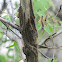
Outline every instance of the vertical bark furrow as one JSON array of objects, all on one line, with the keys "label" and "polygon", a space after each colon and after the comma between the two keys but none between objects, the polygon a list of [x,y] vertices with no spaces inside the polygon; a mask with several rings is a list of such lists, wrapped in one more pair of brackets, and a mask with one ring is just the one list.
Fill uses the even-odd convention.
[{"label": "vertical bark furrow", "polygon": [[[37,49],[37,37],[39,36],[37,34],[36,26],[35,26],[35,16],[34,16],[33,7],[32,7],[32,0],[23,0],[24,3],[22,3],[22,9],[21,8],[19,8],[19,20],[20,20],[20,28],[22,28],[22,31],[21,33],[24,41],[24,47],[23,50],[26,56],[26,59],[27,61],[26,62],[38,62],[38,49]],[[26,2],[30,1],[28,4],[24,4]],[[28,8],[27,5],[31,5]],[[28,13],[30,16],[27,17]],[[23,8],[26,8],[26,9],[23,9]],[[22,2],[22,0],[21,1],[20,3]],[[25,7],[23,6],[26,5]],[[23,11],[25,11],[24,13]],[[21,4],[20,7],[21,7]],[[29,12],[26,11],[29,11]],[[24,10],[22,11],[22,10]],[[22,12],[22,13],[21,13]],[[23,27],[22,27],[23,26]]]}]

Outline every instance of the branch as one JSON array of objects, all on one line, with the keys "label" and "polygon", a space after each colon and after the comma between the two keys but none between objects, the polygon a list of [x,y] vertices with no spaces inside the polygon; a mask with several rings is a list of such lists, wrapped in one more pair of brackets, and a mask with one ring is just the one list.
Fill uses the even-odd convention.
[{"label": "branch", "polygon": [[[0,32],[3,33],[11,40],[17,42],[20,49],[20,52],[23,60],[26,59],[26,58],[23,52],[23,46],[24,46],[22,37],[20,36],[21,38],[21,39],[17,36],[13,35],[11,32],[7,31],[4,29],[2,29],[4,30]],[[21,35],[20,34],[19,32],[18,35]]]},{"label": "branch", "polygon": [[15,25],[16,21],[15,20],[15,14],[14,16],[15,12],[14,14],[14,9],[12,0],[10,0],[12,12],[12,21]]},{"label": "branch", "polygon": [[8,29],[10,30],[18,37],[21,39],[21,37],[11,29],[9,27]]},{"label": "branch", "polygon": [[6,0],[4,0],[2,7],[2,9],[0,10],[0,14],[1,16],[2,12],[7,6]]},{"label": "branch", "polygon": [[39,53],[41,53],[41,55],[48,59],[52,59],[48,57],[39,50],[38,49]]},{"label": "branch", "polygon": [[10,23],[10,22],[6,20],[1,17],[0,16],[0,20],[1,22],[9,25],[13,28],[18,29],[16,30],[21,31],[20,29],[21,28],[17,26],[12,23]]},{"label": "branch", "polygon": [[39,45],[39,48],[50,49],[57,49],[62,48],[62,46],[57,47],[53,46],[55,47],[50,47]]},{"label": "branch", "polygon": [[7,31],[4,29],[1,31],[0,32],[1,33],[2,33],[6,35],[9,39],[16,42],[16,40],[14,34],[13,36],[11,32]]},{"label": "branch", "polygon": [[[6,30],[6,33],[8,31],[8,29],[13,32],[19,39],[21,39],[21,36],[19,36],[20,33],[14,32],[15,31],[8,27],[8,25],[5,24],[5,23],[3,23],[7,27],[7,30],[5,28],[2,28],[0,25],[1,28],[3,29]],[[16,31],[18,31],[16,30]],[[7,34],[7,33],[6,34]]]},{"label": "branch", "polygon": [[[52,37],[54,38],[61,34],[62,32],[62,30],[61,30],[58,32],[53,34]],[[49,39],[50,41],[50,36],[38,45],[40,45],[40,46],[46,43],[46,41],[47,43]]]}]

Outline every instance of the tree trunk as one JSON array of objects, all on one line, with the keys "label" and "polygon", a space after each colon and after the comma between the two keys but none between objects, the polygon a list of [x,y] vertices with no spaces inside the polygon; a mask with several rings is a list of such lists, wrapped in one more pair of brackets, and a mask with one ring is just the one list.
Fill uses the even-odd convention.
[{"label": "tree trunk", "polygon": [[38,62],[38,51],[37,47],[38,49],[37,44],[37,37],[38,37],[36,28],[35,23],[35,18],[32,5],[32,0],[20,0],[19,14],[20,26],[21,31],[20,32],[22,35],[24,42],[24,46],[23,50],[25,55],[26,55],[26,62]]}]

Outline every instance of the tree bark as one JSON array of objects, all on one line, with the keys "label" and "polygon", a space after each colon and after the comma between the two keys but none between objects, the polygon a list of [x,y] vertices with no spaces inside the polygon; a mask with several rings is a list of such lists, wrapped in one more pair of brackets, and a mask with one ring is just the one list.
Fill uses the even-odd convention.
[{"label": "tree bark", "polygon": [[33,10],[32,1],[33,0],[20,0],[19,14],[20,26],[21,31],[20,32],[22,35],[24,43],[24,48],[23,49],[24,53],[26,56],[26,62],[38,62],[38,48],[37,50],[38,47],[37,42],[37,38],[38,36],[35,24],[35,18]]}]

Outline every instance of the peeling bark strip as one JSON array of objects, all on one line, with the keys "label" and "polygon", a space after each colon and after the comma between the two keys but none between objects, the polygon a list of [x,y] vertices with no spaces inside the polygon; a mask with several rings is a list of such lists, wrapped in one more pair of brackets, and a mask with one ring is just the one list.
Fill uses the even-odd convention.
[{"label": "peeling bark strip", "polygon": [[[19,14],[20,25],[20,29],[22,29],[22,32],[21,32],[24,42],[24,46],[23,50],[26,56],[26,60],[28,60],[25,62],[38,62],[38,52],[37,47],[38,49],[37,44],[37,38],[38,36],[35,24],[35,18],[32,5],[32,0],[20,0]],[[36,49],[35,50],[35,48],[36,48]]]}]

